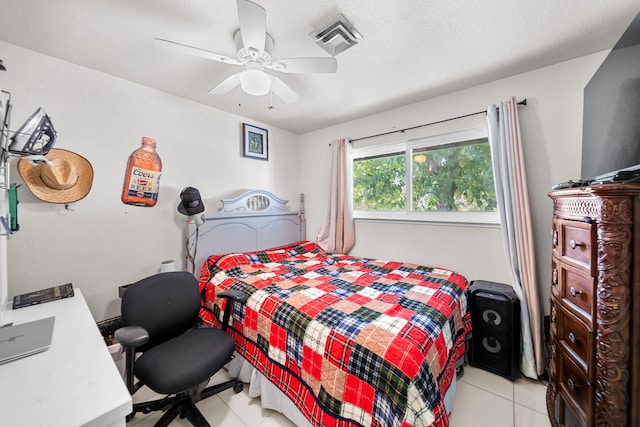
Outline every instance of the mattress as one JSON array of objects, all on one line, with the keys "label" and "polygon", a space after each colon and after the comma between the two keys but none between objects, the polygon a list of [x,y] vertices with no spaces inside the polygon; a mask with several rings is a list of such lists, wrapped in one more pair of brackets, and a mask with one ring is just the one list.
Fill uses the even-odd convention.
[{"label": "mattress", "polygon": [[311,425],[360,426],[448,426],[448,416],[443,399],[454,378],[456,364],[464,354],[464,341],[471,328],[467,306],[467,280],[458,273],[445,269],[398,262],[360,258],[326,253],[314,243],[306,241],[264,251],[211,256],[203,266],[200,282],[203,297],[200,317],[205,325],[219,326],[225,301],[215,295],[229,289],[244,291],[247,298],[246,304],[235,304],[228,331],[235,338],[237,352],[289,399]]}]

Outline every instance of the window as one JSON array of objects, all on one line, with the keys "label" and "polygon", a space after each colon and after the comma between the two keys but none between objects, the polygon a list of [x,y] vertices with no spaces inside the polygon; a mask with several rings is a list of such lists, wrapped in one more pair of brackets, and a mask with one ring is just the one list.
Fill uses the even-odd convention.
[{"label": "window", "polygon": [[406,171],[406,156],[404,152],[399,152],[354,159],[353,184],[354,210],[391,211],[404,211],[406,207],[406,193],[405,189]]},{"label": "window", "polygon": [[402,219],[407,220],[486,223],[499,223],[490,149],[485,126],[464,131],[371,147],[355,148],[353,152],[353,204],[356,218]]}]

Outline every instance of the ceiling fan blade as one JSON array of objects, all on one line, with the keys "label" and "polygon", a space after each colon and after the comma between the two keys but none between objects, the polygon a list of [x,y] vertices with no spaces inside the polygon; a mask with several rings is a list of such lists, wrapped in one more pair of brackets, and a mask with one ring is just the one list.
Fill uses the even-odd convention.
[{"label": "ceiling fan blade", "polygon": [[180,43],[159,38],[155,38],[155,44],[158,46],[183,53],[189,54],[203,58],[234,65],[240,65],[241,63],[235,59],[230,57],[205,50]]},{"label": "ceiling fan blade", "polygon": [[237,5],[238,15],[243,44],[245,48],[253,48],[263,53],[265,49],[266,29],[266,12],[264,8],[257,4],[247,0],[237,0]]},{"label": "ceiling fan blade", "polygon": [[280,98],[286,103],[293,103],[297,101],[299,97],[294,91],[281,80],[275,76],[271,76],[272,80],[271,90],[274,94]]},{"label": "ceiling fan blade", "polygon": [[278,60],[267,67],[284,73],[335,73],[337,70],[337,62],[335,58],[331,57],[310,57],[308,58],[291,58]]},{"label": "ceiling fan blade", "polygon": [[239,85],[239,72],[229,77],[224,80],[218,84],[209,91],[209,94],[216,95],[223,95],[229,92],[233,89]]}]

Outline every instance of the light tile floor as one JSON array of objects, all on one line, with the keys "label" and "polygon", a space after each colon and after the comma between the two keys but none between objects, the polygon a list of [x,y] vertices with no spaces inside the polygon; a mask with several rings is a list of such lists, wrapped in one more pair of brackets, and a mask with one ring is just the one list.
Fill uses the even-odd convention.
[{"label": "light tile floor", "polygon": [[[457,381],[457,391],[453,412],[450,418],[450,427],[549,427],[545,401],[546,385],[541,382],[523,378],[513,382],[496,375],[467,365],[463,376]],[[238,394],[228,390],[199,402],[197,406],[213,427],[294,427],[292,423],[279,413],[261,408],[259,398],[249,398],[246,386],[244,391]],[[150,427],[162,416],[158,413],[146,414],[138,414],[127,423],[127,427]],[[147,389],[142,389],[135,395],[134,402],[153,399],[153,393]],[[226,372],[221,372],[212,379],[213,384],[227,379]],[[170,426],[190,426],[185,420],[176,419]]]}]

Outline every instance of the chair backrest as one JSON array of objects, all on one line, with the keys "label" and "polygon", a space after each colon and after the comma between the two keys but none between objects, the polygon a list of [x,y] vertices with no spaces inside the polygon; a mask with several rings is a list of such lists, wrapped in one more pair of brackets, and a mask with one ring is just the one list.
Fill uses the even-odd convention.
[{"label": "chair backrest", "polygon": [[138,349],[143,351],[183,333],[196,325],[200,306],[200,293],[197,279],[191,274],[187,272],[168,272],[157,274],[143,279],[128,286],[122,296],[121,309],[122,322],[123,326],[143,326],[149,334],[149,342]]}]

